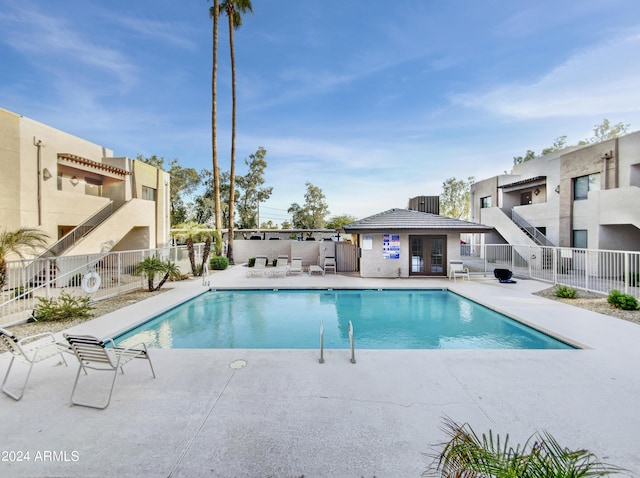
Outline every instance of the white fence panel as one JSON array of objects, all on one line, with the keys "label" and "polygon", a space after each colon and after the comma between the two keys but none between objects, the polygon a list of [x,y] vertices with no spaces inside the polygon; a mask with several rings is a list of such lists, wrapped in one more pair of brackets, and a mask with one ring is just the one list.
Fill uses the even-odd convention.
[{"label": "white fence panel", "polygon": [[493,275],[494,268],[506,268],[512,270],[515,276],[534,279],[560,285],[565,285],[581,289],[607,294],[614,288],[640,299],[640,252],[580,249],[543,246],[528,246],[496,244],[471,247],[465,246],[462,250],[466,266],[473,272]]},{"label": "white fence panel", "polygon": [[[57,297],[63,292],[76,296],[89,296],[93,302],[115,296],[125,292],[146,287],[145,278],[135,274],[136,266],[147,257],[155,256],[161,259],[174,261],[184,274],[192,270],[185,245],[171,248],[131,251],[41,259],[30,261],[11,261],[7,263],[8,271],[4,285],[0,291],[0,325],[6,325],[22,321],[28,318],[39,303],[38,298]],[[194,248],[196,264],[202,264],[203,245],[197,243]]]}]

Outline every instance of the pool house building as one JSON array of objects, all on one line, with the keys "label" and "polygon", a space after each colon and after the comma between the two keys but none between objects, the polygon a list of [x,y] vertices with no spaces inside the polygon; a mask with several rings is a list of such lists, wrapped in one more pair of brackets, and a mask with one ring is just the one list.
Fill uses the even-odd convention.
[{"label": "pool house building", "polygon": [[371,278],[412,277],[447,277],[449,260],[460,260],[461,234],[480,234],[493,232],[493,228],[480,224],[420,211],[395,208],[359,220],[344,226],[344,232],[351,234],[354,241],[360,251],[359,271],[361,277]]}]

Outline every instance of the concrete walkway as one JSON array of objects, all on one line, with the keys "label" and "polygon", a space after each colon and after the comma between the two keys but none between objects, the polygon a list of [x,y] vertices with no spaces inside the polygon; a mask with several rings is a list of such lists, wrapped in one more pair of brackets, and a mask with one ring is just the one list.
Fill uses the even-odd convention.
[{"label": "concrete walkway", "polygon": [[[53,360],[36,365],[23,400],[15,402],[1,393],[2,450],[0,476],[23,477],[57,476],[74,477],[198,477],[419,477],[431,460],[424,455],[445,438],[439,428],[445,415],[459,422],[469,422],[476,432],[508,433],[515,444],[537,431],[548,430],[566,447],[589,449],[605,461],[627,468],[630,476],[640,476],[640,414],[636,411],[640,392],[640,326],[531,295],[549,284],[525,280],[507,286],[492,279],[453,282],[427,279],[363,279],[341,275],[246,278],[243,266],[210,275],[210,287],[310,288],[448,288],[586,347],[582,350],[410,350],[404,351],[356,350],[357,364],[350,364],[347,350],[325,350],[325,364],[318,364],[318,350],[202,350],[156,349],[150,350],[158,378],[153,379],[145,362],[129,364],[125,375],[119,375],[110,407],[103,411],[71,406],[69,399],[76,369],[72,356],[67,368]],[[75,331],[109,337],[205,290],[201,280],[168,284],[170,291],[81,325]],[[93,373],[84,392],[91,400],[107,386],[106,377]],[[29,461],[16,461],[17,456],[8,452],[29,452]],[[5,371],[10,358],[0,355],[0,370]],[[240,359],[247,365],[237,368]]]}]

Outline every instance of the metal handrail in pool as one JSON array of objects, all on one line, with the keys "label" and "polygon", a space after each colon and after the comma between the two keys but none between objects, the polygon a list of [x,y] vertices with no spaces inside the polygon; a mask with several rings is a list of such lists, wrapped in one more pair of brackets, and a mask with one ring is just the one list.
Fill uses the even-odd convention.
[{"label": "metal handrail in pool", "polygon": [[351,359],[351,363],[354,364],[356,363],[354,349],[354,337],[353,326],[351,320],[349,320],[349,339],[350,343]]},{"label": "metal handrail in pool", "polygon": [[319,363],[322,364],[324,363],[323,352],[323,323],[321,319],[320,324],[320,354]]}]

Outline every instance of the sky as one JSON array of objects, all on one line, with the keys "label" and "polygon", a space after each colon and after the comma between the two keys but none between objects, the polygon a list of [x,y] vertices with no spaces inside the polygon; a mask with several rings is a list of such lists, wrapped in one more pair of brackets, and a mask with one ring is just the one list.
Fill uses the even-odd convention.
[{"label": "sky", "polygon": [[[236,173],[246,174],[245,160],[260,147],[267,149],[265,183],[273,188],[273,195],[260,207],[260,220],[279,223],[288,218],[287,210],[292,203],[303,204],[307,181],[322,189],[332,216],[346,214],[361,218],[392,208],[406,208],[410,197],[439,194],[447,177],[484,179],[511,170],[514,157],[551,146],[556,138],[566,134],[568,146],[592,136],[594,126],[604,119],[630,125],[629,131],[640,130],[640,3],[635,0],[464,0],[350,0],[253,0],[253,15],[247,14],[234,34],[237,83]],[[179,159],[180,166],[211,169],[211,102],[212,24],[208,0],[150,0],[70,1],[0,0],[0,107],[104,146],[119,156],[154,156]],[[217,109],[218,155],[221,170],[229,170],[231,143],[231,76],[227,19],[220,20]]]}]

